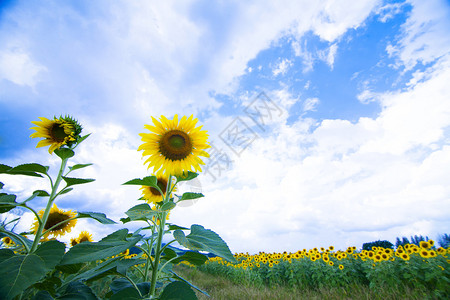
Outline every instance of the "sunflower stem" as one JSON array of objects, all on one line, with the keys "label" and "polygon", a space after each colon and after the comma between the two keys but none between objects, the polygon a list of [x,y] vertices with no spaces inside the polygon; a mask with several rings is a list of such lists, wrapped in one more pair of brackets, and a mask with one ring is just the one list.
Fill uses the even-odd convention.
[{"label": "sunflower stem", "polygon": [[43,231],[49,215],[53,202],[55,199],[57,195],[57,191],[60,183],[62,179],[62,175],[64,171],[67,164],[68,158],[63,158],[61,164],[60,169],[55,182],[52,186],[52,190],[45,210],[40,223],[37,230],[36,235],[29,253],[32,253],[36,251],[37,247],[42,236]]},{"label": "sunflower stem", "polygon": [[[158,271],[159,263],[161,255],[161,249],[162,239],[165,231],[165,227],[166,219],[168,213],[165,211],[160,214],[160,216],[158,213],[158,217],[160,217],[160,224],[158,228],[158,237],[156,247],[154,264],[153,265],[151,282],[150,291],[150,296],[152,297],[155,295],[156,283],[158,275]],[[166,191],[167,190],[170,191],[171,189],[172,180],[172,176],[170,174]],[[170,194],[171,193],[166,193],[166,194],[164,198],[163,203],[165,203],[169,200]]]}]

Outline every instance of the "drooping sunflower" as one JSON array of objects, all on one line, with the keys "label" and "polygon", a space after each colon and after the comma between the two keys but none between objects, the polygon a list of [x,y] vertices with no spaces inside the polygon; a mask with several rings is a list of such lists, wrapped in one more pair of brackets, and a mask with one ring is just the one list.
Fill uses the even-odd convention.
[{"label": "drooping sunflower", "polygon": [[77,238],[71,238],[70,241],[70,246],[72,247],[78,244]]},{"label": "drooping sunflower", "polygon": [[94,240],[92,234],[91,234],[87,231],[82,231],[78,237],[77,240],[78,243],[89,242],[93,242]]},{"label": "drooping sunflower", "polygon": [[[44,226],[44,233],[43,238],[46,239],[51,235],[55,237],[59,236],[63,236],[65,233],[69,233],[76,224],[78,219],[72,219],[74,220],[66,221],[74,217],[78,214],[70,210],[68,211],[64,211],[60,209],[54,203],[48,215],[47,223]],[[31,229],[32,232],[36,233],[39,225],[38,219],[37,221],[36,217]],[[42,218],[45,210],[41,210],[38,214],[40,218]],[[67,222],[60,224],[58,224],[65,221]],[[57,227],[51,228],[56,225]]]},{"label": "drooping sunflower", "polygon": [[[152,204],[150,203],[156,204],[159,202],[163,201],[163,196],[165,196],[167,191],[168,184],[168,180],[169,180],[168,176],[161,173],[155,177],[157,177],[157,184],[160,189],[163,193],[163,195],[161,195],[159,191],[156,188],[147,186],[143,186],[139,189],[142,191],[142,199],[144,199],[147,203]],[[173,191],[177,190],[175,186],[175,188]]]},{"label": "drooping sunflower", "polygon": [[167,175],[181,175],[189,171],[201,171],[200,165],[204,163],[199,156],[209,157],[209,153],[203,151],[211,146],[207,144],[208,135],[206,130],[201,130],[202,126],[194,127],[199,119],[193,119],[192,114],[188,119],[185,115],[179,120],[176,114],[172,120],[168,120],[165,116],[161,116],[161,122],[152,117],[153,125],[145,125],[144,127],[150,131],[150,133],[141,133],[140,135],[144,143],[139,146],[138,151],[144,150],[142,156],[150,156],[143,164],[148,164],[148,168],[152,168],[155,173],[159,171]]},{"label": "drooping sunflower", "polygon": [[40,121],[32,121],[32,123],[38,126],[29,128],[37,131],[30,135],[31,138],[44,138],[44,140],[39,141],[36,147],[37,148],[46,146],[50,146],[48,151],[51,155],[54,150],[58,149],[64,145],[71,147],[74,143],[76,143],[82,130],[82,128],[77,121],[72,118],[68,116],[61,117],[50,120],[44,117],[39,117]]},{"label": "drooping sunflower", "polygon": [[4,237],[2,240],[3,243],[8,247],[13,246],[15,244],[13,240],[9,237]]}]

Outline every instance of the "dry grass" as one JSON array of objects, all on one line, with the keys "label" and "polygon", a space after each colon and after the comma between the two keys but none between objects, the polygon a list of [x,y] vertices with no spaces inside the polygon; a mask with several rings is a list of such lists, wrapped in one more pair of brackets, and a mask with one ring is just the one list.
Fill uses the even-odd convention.
[{"label": "dry grass", "polygon": [[406,294],[391,290],[383,290],[375,292],[364,286],[354,286],[346,289],[342,288],[311,290],[306,290],[294,289],[282,286],[270,287],[259,287],[248,284],[236,284],[224,277],[212,275],[202,272],[197,269],[183,266],[177,266],[173,269],[178,274],[209,294],[209,297],[197,291],[197,295],[199,299],[236,300],[262,300],[323,299],[405,299],[426,299],[426,296],[420,294],[414,291],[410,291]]}]

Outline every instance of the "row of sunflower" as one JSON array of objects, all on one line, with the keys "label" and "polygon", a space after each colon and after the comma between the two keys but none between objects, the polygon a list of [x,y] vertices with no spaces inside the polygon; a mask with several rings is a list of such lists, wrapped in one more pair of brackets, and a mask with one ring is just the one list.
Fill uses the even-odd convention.
[{"label": "row of sunflower", "polygon": [[[33,123],[31,138],[41,138],[36,148],[49,146],[48,151],[50,155],[55,154],[62,160],[56,178],[49,173],[49,167],[36,163],[27,163],[12,167],[0,163],[0,174],[6,178],[10,175],[28,176],[48,179],[50,190],[36,190],[26,199],[18,200],[16,195],[0,192],[0,213],[11,217],[10,211],[16,208],[29,211],[36,217],[28,232],[17,233],[13,230],[21,218],[3,222],[0,228],[0,299],[52,299],[69,297],[74,294],[87,299],[107,298],[112,299],[169,299],[182,295],[183,299],[197,299],[193,287],[171,270],[172,264],[183,262],[200,265],[207,261],[207,256],[199,252],[207,250],[232,262],[237,262],[225,242],[214,232],[197,224],[188,228],[167,222],[169,215],[179,202],[203,197],[202,193],[189,193],[177,194],[177,184],[197,177],[203,163],[201,157],[207,157],[207,134],[192,116],[179,119],[176,114],[172,120],[162,116],[160,120],[152,118],[153,124],[144,126],[149,132],[140,134],[143,144],[136,150],[141,151],[150,172],[149,176],[129,180],[123,185],[137,185],[142,192],[141,203],[130,208],[120,220],[124,224],[131,222],[140,222],[141,228],[134,232],[122,228],[95,242],[90,232],[84,231],[77,237],[72,237],[67,245],[58,240],[75,228],[78,218],[88,218],[105,225],[118,223],[100,212],[85,212],[61,209],[57,205],[58,199],[72,191],[76,185],[91,183],[95,179],[72,177],[72,172],[91,166],[92,163],[68,165],[75,154],[75,148],[90,135],[81,135],[83,127],[71,116],[62,116],[51,119],[43,118]],[[46,207],[37,212],[33,200],[38,197],[47,199]],[[176,242],[192,251],[184,253],[178,253],[168,246]],[[173,238],[163,246],[163,236],[173,234]],[[99,279],[110,283],[106,290],[103,284],[95,284]],[[138,254],[128,254],[129,249],[138,249]],[[0,182],[0,189],[6,186]],[[102,286],[101,291],[94,288]]]},{"label": "row of sunflower", "polygon": [[297,288],[304,288],[315,289],[319,288],[346,287],[353,284],[360,284],[369,286],[375,289],[381,289],[389,287],[398,288],[402,285],[406,288],[412,288],[419,289],[438,298],[444,295],[450,295],[450,248],[435,247],[433,240],[420,242],[420,245],[408,244],[394,249],[378,247],[374,247],[370,250],[356,251],[356,247],[349,247],[345,250],[339,250],[335,251],[333,246],[323,248],[304,249],[296,252],[268,253],[262,252],[252,255],[248,253],[236,253],[235,257],[238,263],[231,263],[219,257],[212,257],[199,269],[212,274],[221,274],[237,282],[245,282],[270,286],[279,285],[286,285]]}]

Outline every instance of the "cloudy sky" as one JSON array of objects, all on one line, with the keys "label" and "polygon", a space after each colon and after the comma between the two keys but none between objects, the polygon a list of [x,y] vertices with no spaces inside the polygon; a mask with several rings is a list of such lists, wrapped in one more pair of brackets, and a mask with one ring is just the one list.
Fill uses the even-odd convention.
[{"label": "cloudy sky", "polygon": [[[35,148],[38,140],[29,138],[31,123],[41,117],[69,114],[76,118],[91,135],[78,149],[70,163],[95,163],[92,167],[77,171],[76,176],[97,179],[56,200],[62,209],[103,212],[117,222],[126,210],[137,204],[140,193],[136,187],[120,185],[132,178],[150,176],[137,149],[141,143],[139,135],[154,117],[193,114],[210,134],[211,155],[197,181],[180,186],[180,191],[202,191],[206,197],[176,208],[171,214],[170,222],[183,226],[200,224],[217,232],[228,244],[233,252],[286,251],[333,245],[341,249],[380,239],[394,242],[397,236],[426,235],[436,240],[439,234],[450,233],[450,66],[450,6],[448,1],[431,0],[383,1],[374,0],[278,1],[49,1],[0,1],[0,163],[12,166],[33,161],[49,166],[54,174],[58,168],[58,157],[48,154],[47,148]],[[6,191],[24,199],[34,190],[48,188],[46,180],[2,175],[0,179]],[[92,232],[96,240],[125,225],[106,226],[82,219],[67,240],[84,229]],[[34,217],[25,212],[18,229],[27,230]],[[45,198],[32,203],[37,210],[45,206]],[[133,231],[140,225],[126,225]]]}]

